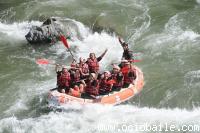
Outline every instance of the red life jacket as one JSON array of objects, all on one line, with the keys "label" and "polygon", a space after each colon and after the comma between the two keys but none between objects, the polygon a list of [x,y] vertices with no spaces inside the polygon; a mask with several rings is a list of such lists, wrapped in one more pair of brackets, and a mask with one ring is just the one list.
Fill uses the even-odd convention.
[{"label": "red life jacket", "polygon": [[122,88],[123,84],[123,79],[119,81],[117,80],[118,74],[121,72],[115,74],[113,73],[112,72],[112,76],[111,76],[113,80],[117,81],[113,84],[113,86],[118,88]]},{"label": "red life jacket", "polygon": [[[93,95],[97,96],[99,93],[99,88],[98,81],[97,80],[92,82],[88,80],[86,80],[86,83],[85,92],[91,95]],[[98,84],[96,85],[92,85],[93,82],[96,82]]]},{"label": "red life jacket", "polygon": [[108,92],[112,91],[110,90],[112,89],[110,84],[109,84],[107,79],[103,79],[100,81],[99,92],[101,93]]},{"label": "red life jacket", "polygon": [[80,73],[74,73],[72,78],[72,82],[74,82],[75,83],[80,81]]},{"label": "red life jacket", "polygon": [[70,75],[70,73],[68,72],[64,73],[61,73],[60,77],[58,79],[58,86],[61,87],[69,87],[69,81],[71,80]]},{"label": "red life jacket", "polygon": [[89,68],[87,63],[84,63],[81,67],[82,72],[85,74],[89,73]]},{"label": "red life jacket", "polygon": [[88,60],[88,64],[89,70],[91,72],[98,72],[99,70],[99,64],[97,60],[98,59],[91,60],[93,59],[88,58],[87,62]]},{"label": "red life jacket", "polygon": [[[124,76],[124,83],[128,83],[129,84],[133,83],[134,79],[135,81],[136,76],[136,72],[134,68],[130,69],[132,68],[129,68],[128,72],[127,72],[123,74]],[[128,75],[131,73],[135,74],[132,76]]]}]

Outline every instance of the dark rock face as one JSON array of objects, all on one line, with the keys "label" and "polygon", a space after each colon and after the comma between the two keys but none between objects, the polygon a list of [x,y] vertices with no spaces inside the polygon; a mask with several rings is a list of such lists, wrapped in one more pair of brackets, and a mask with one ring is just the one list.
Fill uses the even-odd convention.
[{"label": "dark rock face", "polygon": [[56,43],[59,39],[60,33],[62,33],[62,32],[61,28],[59,24],[55,23],[56,19],[50,18],[46,20],[42,25],[43,26],[37,27],[39,26],[32,26],[30,30],[25,37],[30,44],[33,44],[48,43],[46,44],[51,43]]}]

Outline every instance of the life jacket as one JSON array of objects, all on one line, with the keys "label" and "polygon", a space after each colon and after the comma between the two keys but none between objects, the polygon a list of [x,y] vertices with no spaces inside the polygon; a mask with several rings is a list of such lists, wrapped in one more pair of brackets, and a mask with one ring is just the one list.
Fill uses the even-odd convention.
[{"label": "life jacket", "polygon": [[71,95],[75,97],[80,97],[80,92],[78,90],[72,89],[71,91]]},{"label": "life jacket", "polygon": [[72,82],[75,83],[79,82],[80,80],[80,73],[76,73],[76,71],[72,76]]},{"label": "life jacket", "polygon": [[101,79],[99,87],[99,92],[101,93],[110,92],[112,88],[111,89],[111,84],[108,83],[109,80],[102,78],[104,79]]},{"label": "life jacket", "polygon": [[89,73],[89,67],[87,63],[84,63],[81,67],[82,72],[85,74]]},{"label": "life jacket", "polygon": [[[112,75],[111,76],[113,80],[116,81],[113,85],[113,86],[118,88],[122,88],[123,84],[123,79],[124,81],[123,76],[121,72],[117,73],[112,73]],[[121,76],[122,79],[118,80],[118,77],[119,79],[121,74],[122,78]]]},{"label": "life jacket", "polygon": [[124,77],[124,83],[128,83],[129,84],[133,83],[133,82],[136,78],[136,72],[134,68],[129,68],[129,70],[125,73],[123,73]]},{"label": "life jacket", "polygon": [[93,59],[88,58],[87,62],[88,62],[89,71],[92,72],[98,72],[99,70],[99,64],[97,60],[98,59],[91,60]]},{"label": "life jacket", "polygon": [[69,87],[69,81],[71,80],[70,75],[70,73],[68,72],[64,73],[61,73],[60,77],[58,79],[58,86],[61,87]]},{"label": "life jacket", "polygon": [[85,92],[91,95],[93,95],[97,96],[99,93],[99,85],[97,80],[95,80],[91,82],[90,80],[86,80],[86,83]]}]

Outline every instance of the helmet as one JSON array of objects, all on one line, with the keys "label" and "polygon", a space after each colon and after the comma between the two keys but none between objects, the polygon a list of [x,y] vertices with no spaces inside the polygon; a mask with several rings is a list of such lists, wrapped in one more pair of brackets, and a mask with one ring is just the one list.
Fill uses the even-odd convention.
[{"label": "helmet", "polygon": [[130,65],[130,62],[125,62],[126,65]]},{"label": "helmet", "polygon": [[120,61],[123,63],[127,63],[128,61],[129,60],[124,60],[126,59]]}]

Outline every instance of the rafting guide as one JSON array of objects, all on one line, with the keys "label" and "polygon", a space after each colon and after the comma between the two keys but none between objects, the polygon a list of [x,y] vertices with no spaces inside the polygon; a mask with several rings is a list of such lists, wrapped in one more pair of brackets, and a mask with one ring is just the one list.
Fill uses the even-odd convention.
[{"label": "rafting guide", "polygon": [[124,41],[119,37],[118,38],[118,39],[120,43],[123,48],[124,51],[123,52],[122,59],[128,60],[132,60],[133,58],[133,53],[132,52],[134,51],[129,50],[128,43],[127,43]]}]

